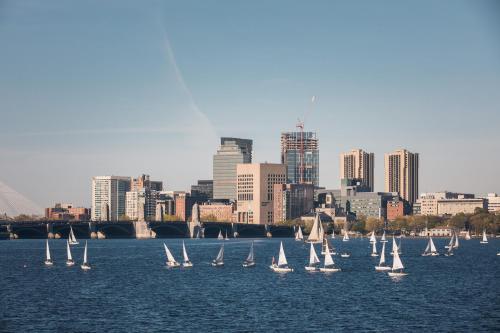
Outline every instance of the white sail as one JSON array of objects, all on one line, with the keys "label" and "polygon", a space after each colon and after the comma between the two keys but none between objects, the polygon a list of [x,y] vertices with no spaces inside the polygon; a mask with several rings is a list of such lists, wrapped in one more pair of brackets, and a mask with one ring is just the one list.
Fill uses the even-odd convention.
[{"label": "white sail", "polygon": [[332,231],[331,239],[335,239],[335,231],[333,228]]},{"label": "white sail", "polygon": [[448,246],[451,247],[453,246],[454,242],[454,234],[452,234],[452,235],[449,242]]},{"label": "white sail", "polygon": [[[429,239],[426,247],[424,251],[424,253],[429,253],[430,251],[430,239]],[[393,252],[394,250],[394,245],[393,247]]]},{"label": "white sail", "polygon": [[371,235],[370,237],[370,241],[371,243],[375,243],[376,242],[375,231],[373,230]]},{"label": "white sail", "polygon": [[218,239],[220,240],[224,239],[223,235],[222,234],[221,229],[219,232]]},{"label": "white sail", "polygon": [[252,240],[250,251],[246,260],[248,262],[253,262],[254,260],[254,244]]},{"label": "white sail", "polygon": [[458,235],[455,234],[455,242],[453,246],[454,248],[458,248],[459,246],[459,239]]},{"label": "white sail", "polygon": [[313,226],[309,235],[308,240],[310,242],[319,242],[323,240],[323,229],[320,218],[318,212],[315,217]]},{"label": "white sail", "polygon": [[183,242],[183,258],[184,262],[189,262],[189,258],[187,253],[184,241]]},{"label": "white sail", "polygon": [[372,242],[372,255],[377,255],[377,253],[376,242]]},{"label": "white sail", "polygon": [[67,259],[68,261],[72,261],[72,259],[73,261],[71,252],[70,248],[69,241],[67,241]]},{"label": "white sail", "polygon": [[470,240],[471,239],[470,232],[468,229],[465,236],[465,240]]},{"label": "white sail", "polygon": [[46,259],[47,261],[51,261],[51,257],[49,245],[48,239],[47,238],[46,245]]},{"label": "white sail", "polygon": [[485,228],[483,231],[482,240],[483,243],[487,243],[488,241],[487,236]]},{"label": "white sail", "polygon": [[303,235],[302,231],[301,226],[299,226],[298,231],[297,231],[295,239],[298,240],[303,240]]},{"label": "white sail", "polygon": [[87,251],[87,242],[86,240],[84,252],[83,264],[88,264]]},{"label": "white sail", "polygon": [[70,225],[69,241],[72,244],[78,244],[78,243],[74,234],[74,232],[71,226]]},{"label": "white sail", "polygon": [[380,257],[379,266],[383,266],[384,263],[385,265],[385,243],[383,243]]},{"label": "white sail", "polygon": [[319,258],[318,257],[314,248],[313,243],[310,243],[310,252],[309,265],[313,265],[320,262]]},{"label": "white sail", "polygon": [[172,254],[168,248],[165,244],[164,242],[164,248],[166,253],[167,259],[167,261],[171,263],[175,263],[176,261]]},{"label": "white sail", "polygon": [[282,241],[281,243],[280,241],[280,249],[278,261],[278,266],[283,266],[288,265],[284,250]]},{"label": "white sail", "polygon": [[436,248],[433,241],[431,237],[429,237],[429,239],[430,249],[431,253],[437,252]]},{"label": "white sail", "polygon": [[392,252],[394,252],[397,248],[397,246],[394,235],[393,237],[392,248]]},{"label": "white sail", "polygon": [[218,254],[215,260],[217,262],[223,262],[224,254],[224,245],[222,244]]},{"label": "white sail", "polygon": [[325,267],[329,266],[333,266],[334,264],[334,262],[328,246],[328,244],[326,244],[325,254],[325,258],[324,265]]},{"label": "white sail", "polygon": [[395,245],[395,249],[393,251],[393,261],[392,270],[395,271],[393,270],[403,269],[404,267],[400,258],[397,245]]},{"label": "white sail", "polygon": [[349,241],[349,238],[347,230],[344,230],[343,242],[344,241]]},{"label": "white sail", "polygon": [[386,238],[386,234],[385,229],[381,238],[381,242],[387,242]]}]

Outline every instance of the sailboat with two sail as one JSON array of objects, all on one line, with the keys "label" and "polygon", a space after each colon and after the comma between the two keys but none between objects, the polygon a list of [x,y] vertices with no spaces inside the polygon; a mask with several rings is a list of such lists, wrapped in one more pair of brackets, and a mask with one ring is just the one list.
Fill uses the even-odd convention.
[{"label": "sailboat with two sail", "polygon": [[53,259],[52,261],[51,256],[49,244],[48,238],[46,241],[46,258],[44,262],[45,265],[48,266],[53,266],[54,264]]},{"label": "sailboat with two sail", "polygon": [[375,231],[373,230],[371,235],[370,238],[370,243],[376,243]]},{"label": "sailboat with two sail", "polygon": [[256,264],[254,256],[254,242],[252,241],[249,254],[243,263],[242,266],[246,268],[255,267]]},{"label": "sailboat with two sail", "polygon": [[[391,270],[388,274],[391,277],[396,277],[396,278],[408,275],[408,273],[404,272],[404,268],[403,264],[399,255],[398,247],[396,244],[393,253],[393,262]],[[394,240],[393,239],[393,244],[395,244]]]},{"label": "sailboat with two sail", "polygon": [[323,241],[324,235],[324,231],[319,214],[320,213],[316,213],[313,226],[307,240],[308,243],[322,243]]},{"label": "sailboat with two sail", "polygon": [[220,267],[224,266],[224,244],[222,244],[217,256],[212,262],[211,265],[215,267]]},{"label": "sailboat with two sail", "polygon": [[385,229],[381,238],[380,242],[384,243],[388,242],[386,238],[386,232]]},{"label": "sailboat with two sail", "polygon": [[278,263],[274,263],[274,258],[273,256],[273,261],[270,267],[274,272],[283,273],[293,272],[293,268],[289,267],[285,254],[282,241],[281,243],[280,241],[280,250],[279,252]]},{"label": "sailboat with two sail", "polygon": [[85,243],[84,253],[83,262],[81,266],[81,269],[84,270],[90,270],[91,268],[91,266],[89,262],[88,263],[87,248],[87,240]]},{"label": "sailboat with two sail", "polygon": [[70,243],[68,239],[67,241],[67,255],[66,266],[71,267],[69,266],[74,266],[74,261],[72,257],[71,249],[70,248]]},{"label": "sailboat with two sail", "polygon": [[335,267],[335,263],[334,262],[327,243],[326,246],[325,256],[324,259],[324,263],[323,267],[320,268],[320,272],[331,273],[335,272],[339,272],[341,269],[337,267]]},{"label": "sailboat with two sail", "polygon": [[398,252],[398,254],[402,255],[400,254],[402,254],[401,248],[401,244],[402,240],[400,237],[400,241],[399,245],[396,243],[394,235],[393,236],[392,249],[390,253],[390,255],[393,255],[396,248]]},{"label": "sailboat with two sail", "polygon": [[432,239],[433,238],[429,236],[427,245],[422,256],[439,256],[439,254]]},{"label": "sailboat with two sail", "polygon": [[318,270],[318,267],[320,263],[320,261],[316,253],[313,243],[310,243],[310,251],[309,262],[307,266],[305,266],[305,270],[308,271],[313,272]]},{"label": "sailboat with two sail", "polygon": [[342,241],[345,242],[349,241],[350,240],[347,229],[344,229],[344,233]]},{"label": "sailboat with two sail", "polygon": [[303,241],[304,237],[303,238],[303,233],[300,225],[299,224],[298,230],[295,234],[295,240],[298,241]]},{"label": "sailboat with two sail", "polygon": [[76,238],[73,230],[71,226],[70,227],[70,232],[68,238],[69,244],[72,245],[78,245],[79,243]]},{"label": "sailboat with two sail", "polygon": [[371,255],[372,257],[376,257],[378,256],[376,244],[376,238],[375,241],[374,241],[370,244],[372,244],[372,251]]},{"label": "sailboat with two sail", "polygon": [[452,232],[452,234],[449,242],[448,245],[445,246],[446,249],[451,248],[449,247],[453,248],[455,241],[454,242],[455,235],[456,234]]},{"label": "sailboat with two sail", "polygon": [[193,265],[188,256],[184,241],[183,242],[183,261],[182,266],[185,268],[193,267]]},{"label": "sailboat with two sail", "polygon": [[220,229],[219,232],[217,239],[219,240],[223,240],[224,239],[224,235],[223,237],[222,233]]},{"label": "sailboat with two sail", "polygon": [[169,268],[175,268],[180,267],[180,265],[175,259],[168,247],[167,247],[165,243],[163,243],[165,252],[167,257],[166,266]]},{"label": "sailboat with two sail", "polygon": [[385,260],[385,243],[383,243],[378,266],[375,266],[375,270],[378,271],[387,271],[391,270],[391,267],[387,266]]}]

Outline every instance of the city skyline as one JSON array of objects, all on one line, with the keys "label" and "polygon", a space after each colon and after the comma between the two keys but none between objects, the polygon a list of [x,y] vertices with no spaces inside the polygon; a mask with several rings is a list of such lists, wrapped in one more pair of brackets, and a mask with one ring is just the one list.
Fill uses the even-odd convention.
[{"label": "city skyline", "polygon": [[[227,3],[224,17],[209,5],[181,4],[100,3],[39,5],[35,2],[3,3],[0,25],[0,41],[7,46],[0,56],[2,116],[0,127],[0,181],[43,207],[62,201],[90,207],[89,179],[96,175],[133,175],[146,173],[164,182],[167,189],[186,190],[199,179],[211,179],[211,162],[221,135],[253,139],[254,162],[280,163],[280,132],[295,131],[296,119],[304,117],[312,95],[317,95],[317,101],[305,120],[305,131],[315,131],[320,142],[320,187],[339,188],[339,154],[357,147],[375,154],[375,191],[384,189],[384,154],[399,149],[420,153],[420,193],[444,190],[479,193],[500,192],[500,177],[495,177],[500,158],[496,152],[500,138],[496,125],[500,120],[500,48],[495,36],[498,26],[492,13],[496,8],[492,1],[474,5],[468,2],[456,2],[451,6],[428,2],[404,5],[391,2],[363,5],[319,1],[312,7],[303,4],[285,5],[279,2],[254,6],[243,3]],[[245,19],[249,14],[261,24]]]}]

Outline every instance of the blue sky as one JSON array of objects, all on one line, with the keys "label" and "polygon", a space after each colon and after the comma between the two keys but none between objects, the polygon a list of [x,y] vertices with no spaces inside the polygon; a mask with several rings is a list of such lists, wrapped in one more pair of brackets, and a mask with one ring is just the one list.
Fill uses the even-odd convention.
[{"label": "blue sky", "polygon": [[375,189],[383,191],[383,154],[399,148],[421,153],[420,192],[444,189],[477,193],[500,192],[500,130],[500,5],[495,1],[139,1],[91,1],[0,1],[0,180],[42,206],[61,201],[90,205],[90,179],[92,175],[135,175],[146,173],[165,182],[168,189],[186,189],[198,179],[211,178],[212,168],[211,158],[217,148],[218,136],[233,136],[254,139],[254,161],[279,162],[279,132],[294,129],[297,118],[303,117],[312,95],[317,95],[317,102],[306,120],[306,129],[316,131],[320,141],[320,183],[329,188],[338,187],[338,153],[358,147],[376,153]]}]

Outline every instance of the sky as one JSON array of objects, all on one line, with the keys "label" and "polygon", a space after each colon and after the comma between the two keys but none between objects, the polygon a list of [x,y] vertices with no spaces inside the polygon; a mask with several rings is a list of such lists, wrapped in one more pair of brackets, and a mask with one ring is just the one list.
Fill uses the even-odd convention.
[{"label": "sky", "polygon": [[[45,208],[61,201],[90,207],[92,175],[137,176],[144,173],[163,181],[167,189],[186,190],[199,179],[212,179],[212,159],[222,135],[254,139],[254,162],[280,162],[280,132],[294,130],[298,118],[305,119],[305,129],[317,132],[320,146],[320,185],[329,188],[339,187],[339,153],[357,148],[375,153],[375,191],[384,191],[383,154],[401,148],[420,153],[420,192],[447,190],[481,194],[500,191],[500,4],[496,1],[425,0],[411,1],[222,1],[131,1],[127,0],[111,1],[10,1],[0,0],[0,182]],[[317,96],[313,107],[310,102],[313,95]]]}]

